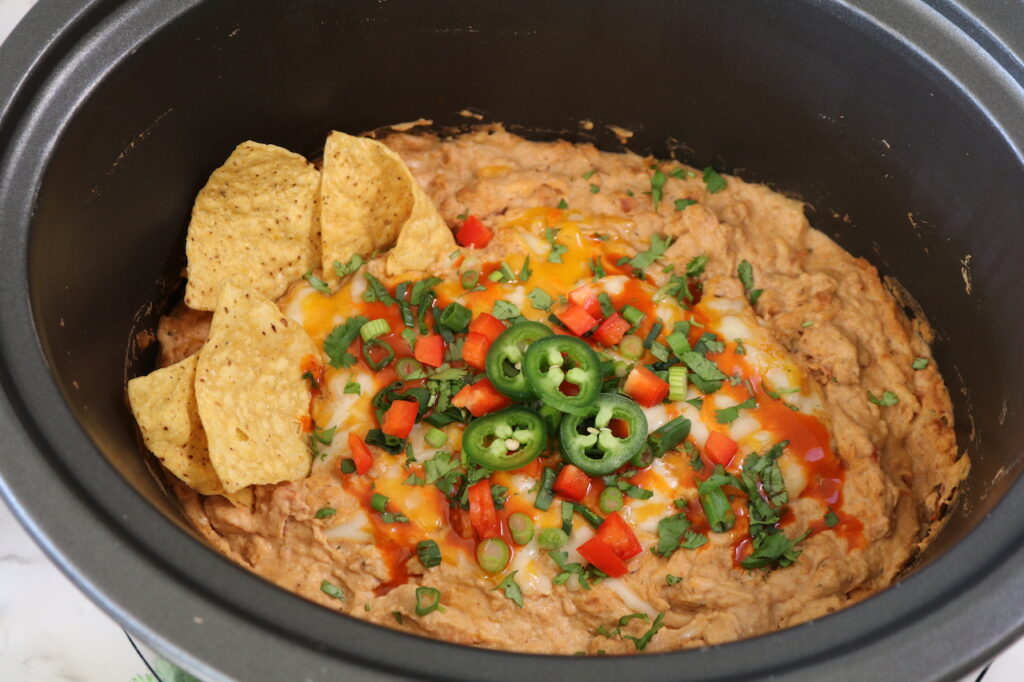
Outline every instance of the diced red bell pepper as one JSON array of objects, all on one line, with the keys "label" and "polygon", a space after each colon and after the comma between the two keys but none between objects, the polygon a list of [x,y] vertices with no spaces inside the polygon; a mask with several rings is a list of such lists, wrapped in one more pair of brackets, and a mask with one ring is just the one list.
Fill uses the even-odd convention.
[{"label": "diced red bell pepper", "polygon": [[553,490],[560,495],[573,501],[581,501],[588,493],[591,483],[589,476],[576,466],[571,464],[566,464],[559,473],[553,485]]},{"label": "diced red bell pepper", "polygon": [[577,336],[581,336],[592,329],[596,325],[598,321],[595,317],[591,315],[582,307],[574,303],[571,303],[556,314],[557,318],[568,328],[571,333]]},{"label": "diced red bell pepper", "polygon": [[607,543],[598,536],[595,536],[578,547],[577,552],[591,564],[611,577],[620,577],[626,574],[628,570],[625,563]]},{"label": "diced red bell pepper", "polygon": [[637,402],[646,407],[651,407],[662,402],[669,392],[669,384],[656,375],[646,367],[638,364],[629,373],[624,384],[624,391]]},{"label": "diced red bell pepper", "polygon": [[481,222],[476,216],[469,215],[459,228],[456,234],[456,241],[462,246],[477,248],[483,248],[489,243],[493,236],[493,231]]},{"label": "diced red bell pepper", "polygon": [[438,334],[417,337],[414,352],[415,359],[424,364],[434,367],[440,366],[444,361],[445,344],[442,336]]},{"label": "diced red bell pepper", "polygon": [[501,320],[488,313],[481,313],[470,322],[469,331],[482,334],[492,342],[503,332],[508,328]]},{"label": "diced red bell pepper", "polygon": [[466,338],[463,346],[462,355],[463,360],[470,366],[476,369],[481,370],[485,369],[486,357],[492,342],[488,337],[481,333],[470,331]]},{"label": "diced red bell pepper", "polygon": [[631,324],[618,313],[614,313],[601,323],[593,335],[594,339],[606,347],[610,347],[619,343],[631,327]]},{"label": "diced red bell pepper", "polygon": [[489,379],[486,378],[464,387],[452,398],[452,406],[467,408],[473,416],[478,417],[504,408],[511,404],[511,399],[497,391]]},{"label": "diced red bell pepper", "polygon": [[356,473],[363,474],[367,472],[372,466],[372,454],[369,448],[363,440],[353,432],[349,432],[348,437],[348,444],[350,451],[352,460],[354,464]]},{"label": "diced red bell pepper", "polygon": [[710,432],[705,444],[705,453],[710,460],[723,466],[728,466],[738,448],[738,444],[729,437],[717,432]]},{"label": "diced red bell pepper", "polygon": [[642,548],[629,524],[616,512],[611,512],[597,530],[597,537],[601,538],[615,553],[618,557],[624,561],[642,552]]},{"label": "diced red bell pepper", "polygon": [[597,319],[602,318],[602,311],[600,303],[592,288],[588,285],[583,285],[572,291],[568,295],[569,301],[583,308],[588,314]]},{"label": "diced red bell pepper", "polygon": [[486,479],[478,482],[470,487],[468,492],[470,520],[474,529],[481,538],[497,537],[500,533],[500,526],[491,491],[490,479]]},{"label": "diced red bell pepper", "polygon": [[415,422],[419,407],[419,403],[414,400],[394,400],[385,413],[381,429],[383,433],[401,438],[407,438]]}]

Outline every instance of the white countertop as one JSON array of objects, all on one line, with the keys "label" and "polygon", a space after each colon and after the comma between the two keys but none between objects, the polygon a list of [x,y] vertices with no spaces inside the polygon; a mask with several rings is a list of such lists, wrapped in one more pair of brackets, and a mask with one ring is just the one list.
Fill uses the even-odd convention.
[{"label": "white countertop", "polygon": [[[0,681],[23,682],[152,682],[156,680],[122,629],[87,599],[45,556],[22,529],[6,506],[0,503]],[[1018,682],[1024,679],[1024,642],[1020,642],[999,657],[984,675],[984,682]],[[36,0],[0,0],[0,43],[6,36]],[[965,678],[961,682],[976,682],[980,671]]]}]

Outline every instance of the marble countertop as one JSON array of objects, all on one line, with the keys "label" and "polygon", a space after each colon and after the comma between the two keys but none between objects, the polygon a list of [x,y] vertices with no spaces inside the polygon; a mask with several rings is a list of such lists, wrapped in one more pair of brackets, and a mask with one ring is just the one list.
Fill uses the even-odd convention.
[{"label": "marble countertop", "polygon": [[[145,656],[155,667],[151,670],[122,628],[88,600],[44,555],[20,526],[4,504],[0,502],[0,680],[22,682],[173,682],[185,682],[189,676],[174,673],[173,668],[148,651]],[[978,671],[960,681],[1015,682],[1024,679],[1024,644],[1023,640],[1005,652],[985,671]],[[0,43],[6,36],[36,0],[0,0]]]}]

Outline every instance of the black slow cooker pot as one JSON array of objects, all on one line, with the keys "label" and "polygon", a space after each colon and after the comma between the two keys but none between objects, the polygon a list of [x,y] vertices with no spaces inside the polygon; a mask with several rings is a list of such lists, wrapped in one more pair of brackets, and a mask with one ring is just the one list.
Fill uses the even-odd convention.
[{"label": "black slow cooker pot", "polygon": [[[0,489],[18,516],[54,561],[97,603],[138,637],[204,679],[257,681],[422,678],[449,680],[541,680],[952,679],[983,662],[1024,630],[1024,485],[1018,480],[1024,453],[1024,160],[1024,3],[1016,1],[769,0],[526,0],[482,3],[469,0],[98,1],[79,4],[42,0],[0,50],[0,351],[2,358]],[[136,333],[152,328],[183,263],[183,244],[192,198],[237,142],[252,138],[316,156],[329,129],[357,131],[425,116],[441,127],[465,124],[465,107],[535,138],[569,137],[620,150],[606,123],[635,130],[628,148],[736,172],[806,200],[812,223],[901,282],[937,331],[934,351],[954,398],[960,446],[975,462],[964,496],[942,535],[901,583],[852,608],[786,631],[707,649],[629,658],[543,657],[475,650],[388,631],[308,603],[240,569],[195,539],[145,463],[124,398],[125,379],[151,370],[155,348],[137,344]]]}]

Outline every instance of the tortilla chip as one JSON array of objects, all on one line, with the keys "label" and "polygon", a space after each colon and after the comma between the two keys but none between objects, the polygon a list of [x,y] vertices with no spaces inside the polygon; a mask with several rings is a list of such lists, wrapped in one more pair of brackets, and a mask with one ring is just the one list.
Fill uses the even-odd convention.
[{"label": "tortilla chip", "polygon": [[188,273],[185,301],[189,307],[199,310],[213,310],[222,285],[226,280],[275,300],[284,294],[290,284],[318,265],[320,240],[316,206],[320,174],[304,157],[279,147],[248,141],[239,145],[221,167],[214,171],[194,203],[186,241]]},{"label": "tortilla chip", "polygon": [[451,231],[399,156],[380,142],[335,131],[329,135],[325,146],[320,195],[323,277],[330,284],[338,283],[332,263],[346,263],[356,254],[366,257],[399,241],[387,262],[387,274],[424,269],[455,248]]},{"label": "tortilla chip", "polygon": [[309,417],[310,395],[302,366],[312,358],[319,363],[319,351],[299,324],[286,318],[272,301],[257,292],[244,290],[228,282],[221,291],[211,325],[209,338],[200,352],[196,370],[195,392],[200,416],[207,435],[211,462],[227,492],[233,493],[250,484],[271,484],[305,477],[311,468],[311,455],[303,425]]},{"label": "tortilla chip", "polygon": [[168,470],[197,492],[206,495],[219,494],[223,492],[220,480],[209,459],[206,436],[199,416],[193,384],[196,372],[197,356],[193,355],[179,362],[128,382],[128,395],[133,413],[138,423],[146,446]]}]

